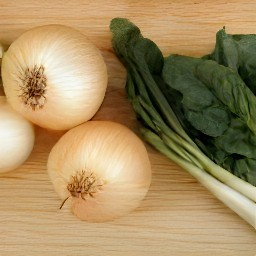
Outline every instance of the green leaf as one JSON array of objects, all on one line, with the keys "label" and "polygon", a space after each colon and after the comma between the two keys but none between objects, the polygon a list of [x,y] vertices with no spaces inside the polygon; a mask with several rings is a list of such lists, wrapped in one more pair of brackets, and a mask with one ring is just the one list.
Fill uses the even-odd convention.
[{"label": "green leaf", "polygon": [[163,56],[160,50],[154,42],[148,39],[143,37],[141,33],[139,28],[132,23],[128,19],[118,18],[114,18],[110,24],[110,29],[113,35],[112,40],[112,44],[115,51],[118,56],[125,62],[129,65],[138,65],[138,68],[148,68],[150,73],[160,74],[163,66]]},{"label": "green leaf", "polygon": [[[200,59],[184,56],[172,55],[166,58],[162,74],[163,78],[168,86],[178,91],[182,96],[179,103],[176,101],[176,106],[182,108],[177,115],[182,115],[181,120],[185,118],[195,129],[207,135],[215,137],[223,134],[228,127],[230,122],[230,116],[229,111],[222,102],[218,100],[210,89],[195,74],[198,65],[204,61]],[[173,99],[174,97],[169,93],[168,98]],[[190,127],[186,130],[191,133]],[[172,91],[168,92],[172,93]]]},{"label": "green leaf", "polygon": [[231,122],[229,127],[223,135],[216,138],[215,137],[215,142],[214,142],[216,146],[229,154],[236,154],[250,158],[255,158],[256,160],[256,137],[248,128],[244,122],[237,118],[233,118]]},{"label": "green leaf", "polygon": [[238,177],[248,182],[254,186],[256,186],[256,171],[255,173],[256,167],[256,159],[248,158],[241,158],[236,159],[233,157],[228,157],[223,164],[224,167]]},{"label": "green leaf", "polygon": [[207,58],[214,60],[221,64],[231,68],[237,72],[241,77],[249,88],[250,88],[255,95],[256,91],[256,34],[246,34],[242,35],[242,34],[231,35],[226,33],[225,29],[220,29],[216,34],[216,43],[215,48],[212,54],[208,55]]},{"label": "green leaf", "polygon": [[128,51],[127,46],[129,44],[133,44],[138,40],[142,37],[141,36],[140,29],[128,20],[127,19],[119,18],[114,18],[113,20],[112,18],[110,25],[110,29],[112,33],[112,45],[117,55],[122,58],[129,57],[130,52]]},{"label": "green leaf", "polygon": [[220,101],[234,114],[244,121],[253,133],[256,135],[256,97],[252,92],[246,85],[237,73],[232,69],[218,64],[217,62],[209,60],[201,60],[201,63],[198,64],[196,68],[196,77],[209,88],[218,99]]}]

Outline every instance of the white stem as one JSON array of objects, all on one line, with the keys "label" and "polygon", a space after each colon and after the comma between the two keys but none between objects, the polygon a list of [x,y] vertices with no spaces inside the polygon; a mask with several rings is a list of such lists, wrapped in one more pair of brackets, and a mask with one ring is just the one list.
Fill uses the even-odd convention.
[{"label": "white stem", "polygon": [[150,143],[157,149],[165,155],[170,159],[175,162],[188,172],[194,177],[206,188],[217,198],[221,201],[232,210],[256,229],[256,203],[242,194],[221,182],[210,174],[204,170],[185,160],[181,157],[168,148],[160,138],[160,137],[148,130],[144,130],[143,134],[146,141]]},{"label": "white stem", "polygon": [[204,170],[206,171],[216,178],[230,187],[231,187],[255,202],[256,202],[256,187],[245,181],[237,177],[231,173],[220,166],[216,164],[212,161],[199,150],[200,149],[195,148],[180,137],[178,136],[174,136],[170,139],[168,139],[168,134],[167,136],[163,135],[163,138],[167,140],[169,144],[170,143],[172,138],[173,139],[177,142],[200,161],[204,166]]},{"label": "white stem", "polygon": [[239,216],[245,220],[256,229],[256,203],[249,199],[230,187],[222,183],[206,172],[195,166],[187,162],[183,161],[179,165],[184,168],[215,196],[217,198],[221,201],[232,210],[238,214]]}]

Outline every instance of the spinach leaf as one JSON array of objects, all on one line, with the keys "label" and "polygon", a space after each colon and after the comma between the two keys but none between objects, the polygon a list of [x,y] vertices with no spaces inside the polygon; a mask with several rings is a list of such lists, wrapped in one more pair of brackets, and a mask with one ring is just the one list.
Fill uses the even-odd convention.
[{"label": "spinach leaf", "polygon": [[248,128],[245,123],[238,118],[232,118],[229,128],[220,136],[215,138],[214,143],[216,146],[229,154],[235,154],[243,156],[250,158],[256,158],[256,137]]},{"label": "spinach leaf", "polygon": [[238,35],[240,34],[232,35],[226,33],[225,29],[220,29],[216,34],[216,44],[213,53],[204,57],[206,58],[214,60],[220,64],[224,65],[233,69],[239,74],[246,84],[252,91],[255,95],[256,91],[256,34],[250,34]]},{"label": "spinach leaf", "polygon": [[[162,54],[160,50],[154,42],[142,36],[139,28],[129,21],[130,20],[119,18],[114,18],[111,22],[110,29],[113,33],[112,41],[112,45],[114,49],[117,56],[129,67],[135,67],[139,69],[143,69],[144,72],[152,74],[160,74],[162,70],[164,59]],[[129,73],[131,70],[129,68]]]},{"label": "spinach leaf", "polygon": [[209,60],[201,60],[196,70],[196,75],[215,95],[224,105],[228,107],[231,112],[236,115],[245,122],[254,134],[256,135],[256,97],[252,92],[246,85],[237,73],[232,69],[218,64],[217,62]]},{"label": "spinach leaf", "polygon": [[[196,129],[207,135],[215,137],[221,135],[229,127],[230,117],[229,110],[220,102],[209,88],[203,83],[200,80],[196,75],[196,69],[200,63],[206,61],[196,58],[176,55],[172,55],[165,59],[165,63],[162,75],[164,80],[168,85],[182,94],[182,98],[180,103],[176,103],[183,107],[182,108],[185,117],[195,129]],[[170,94],[168,98],[173,99]]]},{"label": "spinach leaf", "polygon": [[230,166],[233,171],[234,169],[233,174],[239,177],[244,180],[249,181],[252,185],[256,186],[256,171],[255,173],[256,167],[256,161],[255,159],[247,158],[241,158],[243,159],[238,159],[235,161],[233,167],[232,165]]}]

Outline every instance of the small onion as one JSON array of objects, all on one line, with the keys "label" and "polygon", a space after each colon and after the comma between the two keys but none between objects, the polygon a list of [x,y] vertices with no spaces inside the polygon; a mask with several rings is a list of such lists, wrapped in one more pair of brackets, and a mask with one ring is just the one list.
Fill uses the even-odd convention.
[{"label": "small onion", "polygon": [[146,149],[142,141],[129,129],[123,125],[109,121],[90,121],[71,129],[60,138],[51,151],[48,160],[48,173],[56,191],[62,200],[71,198],[71,210],[78,218],[92,222],[101,222],[111,220],[124,215],[138,207],[148,191],[151,181],[151,166]]},{"label": "small onion", "polygon": [[104,98],[108,80],[106,64],[98,48],[90,42],[86,36],[80,32],[72,28],[66,26],[53,24],[34,28],[28,31],[23,34],[11,44],[7,52],[3,54],[2,65],[2,78],[5,93],[8,101],[13,108],[32,122],[42,127],[57,130],[67,130],[88,120],[97,112]]},{"label": "small onion", "polygon": [[13,170],[17,168],[26,161],[30,154],[33,148],[35,136],[33,126],[30,122],[23,117],[12,109],[3,96],[0,96],[0,173],[7,172]]}]

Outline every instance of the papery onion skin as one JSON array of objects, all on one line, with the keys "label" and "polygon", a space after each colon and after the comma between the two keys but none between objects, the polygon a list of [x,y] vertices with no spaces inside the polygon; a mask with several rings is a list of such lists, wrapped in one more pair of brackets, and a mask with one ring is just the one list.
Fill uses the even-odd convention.
[{"label": "papery onion skin", "polygon": [[31,153],[33,149],[34,145],[35,135],[33,125],[27,120],[19,114],[12,109],[3,96],[0,96],[0,173],[8,172],[13,170],[17,168],[23,164],[27,159]]},{"label": "papery onion skin", "polygon": [[[102,222],[111,220],[124,215],[132,211],[138,207],[148,191],[151,181],[151,166],[146,148],[143,143],[137,135],[125,126],[112,121],[89,121],[72,129],[62,136],[53,148],[50,153],[47,166],[49,175],[56,191],[63,201],[70,196],[71,207],[72,211],[78,218],[92,222]],[[94,176],[99,179],[98,183],[103,185],[91,196],[86,194],[83,199],[81,194],[73,197],[67,189],[68,184],[77,173],[83,171],[92,172]]]},{"label": "papery onion skin", "polygon": [[[2,78],[5,93],[8,101],[13,108],[32,122],[42,127],[55,130],[67,130],[92,118],[102,104],[105,95],[108,79],[107,68],[100,51],[86,36],[77,30],[63,25],[56,25],[52,24],[30,29],[24,33],[10,45],[9,49],[4,54],[2,62]],[[42,78],[38,79],[40,88],[32,89],[36,92],[32,98],[31,93],[21,88],[24,84],[28,87],[31,76],[35,77],[37,73],[41,73]],[[40,98],[36,94],[41,94]]]}]

